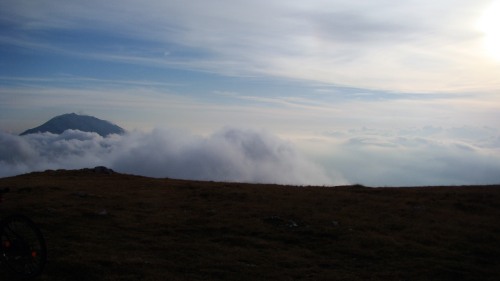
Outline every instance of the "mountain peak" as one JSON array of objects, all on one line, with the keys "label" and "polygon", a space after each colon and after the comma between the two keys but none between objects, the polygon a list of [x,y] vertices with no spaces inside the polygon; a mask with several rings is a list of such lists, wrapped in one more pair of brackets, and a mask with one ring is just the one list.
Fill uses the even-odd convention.
[{"label": "mountain peak", "polygon": [[36,133],[47,132],[59,134],[69,129],[79,130],[86,132],[94,132],[104,137],[111,134],[122,134],[126,131],[124,129],[108,121],[102,120],[92,116],[83,115],[79,115],[75,113],[69,113],[54,117],[45,123],[37,127],[27,130],[19,135],[24,135]]}]

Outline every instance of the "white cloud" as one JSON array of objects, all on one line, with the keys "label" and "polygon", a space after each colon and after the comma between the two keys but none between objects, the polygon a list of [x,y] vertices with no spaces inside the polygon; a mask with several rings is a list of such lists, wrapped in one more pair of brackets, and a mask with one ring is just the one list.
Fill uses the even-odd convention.
[{"label": "white cloud", "polygon": [[[336,171],[341,171],[349,181],[373,185],[405,185],[463,183],[483,183],[496,180],[499,137],[480,126],[498,127],[499,111],[500,67],[481,50],[484,36],[477,28],[476,22],[491,1],[487,0],[329,1],[171,1],[147,0],[139,2],[130,0],[117,1],[5,0],[0,3],[0,21],[4,27],[0,36],[1,51],[15,50],[26,76],[13,77],[7,67],[0,79],[6,84],[0,88],[0,127],[15,131],[64,112],[84,110],[111,120],[120,120],[127,128],[152,127],[167,120],[170,124],[205,134],[225,124],[235,127],[254,126],[283,135],[296,137],[315,136],[324,131],[335,131],[335,143],[325,142],[319,157],[335,183],[339,177]],[[71,168],[101,164],[130,171],[141,168],[131,158],[146,159],[144,173],[168,171],[175,175],[250,180],[271,178],[285,180],[265,172],[268,164],[279,172],[303,168],[299,181],[312,177],[322,183],[324,176],[311,176],[316,168],[300,156],[276,148],[277,141],[254,132],[279,159],[289,159],[294,166],[278,165],[269,158],[252,158],[241,145],[241,140],[229,138],[223,131],[204,137],[168,131],[154,131],[150,133],[136,133],[115,139],[100,139],[95,136],[63,138],[48,135],[26,138],[2,135],[7,148],[2,148],[2,172],[13,174],[30,170],[60,167]],[[29,53],[53,56],[62,60],[46,69],[48,77],[28,78],[36,68],[24,56]],[[200,70],[222,74],[213,76],[198,72],[175,72],[176,69]],[[193,174],[183,168],[195,161],[202,163]],[[231,79],[223,75],[266,77],[262,79]],[[348,129],[364,126],[381,130],[357,132]],[[221,170],[203,170],[207,163],[216,163]],[[238,136],[252,139],[252,133],[239,130]],[[72,68],[73,60],[87,62]],[[176,161],[163,163],[165,156]],[[85,75],[103,76],[96,80]],[[93,73],[97,64],[102,72]],[[151,154],[150,146],[159,151]],[[120,68],[110,62],[120,62]]]},{"label": "white cloud", "polygon": [[133,132],[122,136],[114,135],[104,138],[94,133],[69,130],[60,135],[47,133],[16,136],[0,132],[0,176],[8,176],[26,172],[50,169],[73,169],[103,165],[121,172],[156,177],[164,177],[203,180],[272,183],[303,185],[329,185],[346,183],[341,177],[333,179],[329,178],[321,167],[309,161],[298,152],[292,144],[266,132],[226,128],[206,137],[197,136],[177,130],[164,130],[156,129],[149,133]]},{"label": "white cloud", "polygon": [[358,130],[335,132],[330,134],[313,144],[317,150],[312,152],[309,147],[309,154],[328,171],[328,167],[339,172],[351,183],[358,183],[371,186],[408,186],[496,184],[500,183],[500,130],[482,127],[453,127],[449,128],[429,126],[425,127],[402,130],[379,130],[366,128]]},{"label": "white cloud", "polygon": [[263,131],[226,128],[206,136],[194,135],[184,131],[169,129],[156,129],[150,132],[135,131],[123,136],[114,135],[104,138],[96,134],[69,130],[60,135],[47,133],[22,136],[0,133],[0,177],[49,169],[75,169],[103,165],[121,172],[156,177],[165,177],[204,180],[275,183],[302,185],[338,185],[350,183],[359,183],[370,186],[398,186],[496,184],[500,183],[500,132],[496,129],[485,127],[427,127],[390,131],[365,128],[359,130],[337,131],[320,138],[298,141],[294,144]]},{"label": "white cloud", "polygon": [[[477,28],[477,22],[490,0],[467,1],[306,1],[191,1],[187,3],[175,1],[96,1],[74,2],[51,0],[32,2],[32,1],[2,1],[0,16],[4,21],[15,24],[21,33],[39,30],[57,30],[66,29],[85,30],[133,40],[136,44],[113,44],[97,49],[81,49],[81,45],[40,39],[38,33],[28,33],[24,37],[9,33],[0,39],[10,44],[20,44],[30,48],[54,49],[59,52],[102,60],[122,61],[130,63],[204,70],[229,75],[268,75],[365,88],[404,91],[461,91],[498,89],[499,65],[492,61],[481,48],[483,36]],[[170,56],[164,57],[166,48]]]}]

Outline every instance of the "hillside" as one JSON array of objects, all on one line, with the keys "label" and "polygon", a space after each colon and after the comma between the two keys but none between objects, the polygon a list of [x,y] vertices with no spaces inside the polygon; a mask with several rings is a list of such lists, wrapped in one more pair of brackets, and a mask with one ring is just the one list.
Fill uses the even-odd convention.
[{"label": "hillside", "polygon": [[19,135],[32,134],[42,132],[48,132],[56,134],[60,134],[69,129],[78,130],[86,132],[94,132],[104,137],[111,134],[122,134],[126,131],[120,127],[108,121],[102,120],[92,116],[78,115],[74,113],[64,114],[53,118],[41,125],[37,127],[27,130]]},{"label": "hillside", "polygon": [[0,188],[10,187],[11,191],[0,205],[0,213],[23,212],[38,222],[47,240],[49,259],[42,280],[318,280],[496,280],[500,274],[500,186],[405,188],[367,188],[359,186],[328,188],[185,181],[168,179],[157,179],[113,173],[107,170],[89,169],[77,171],[50,171],[0,179]]}]

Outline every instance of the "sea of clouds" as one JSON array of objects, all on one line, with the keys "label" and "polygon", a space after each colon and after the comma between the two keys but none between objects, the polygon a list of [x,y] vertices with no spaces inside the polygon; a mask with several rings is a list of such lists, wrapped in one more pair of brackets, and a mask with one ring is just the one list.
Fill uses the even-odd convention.
[{"label": "sea of clouds", "polygon": [[106,166],[119,172],[154,177],[164,177],[184,179],[241,182],[288,184],[299,185],[329,185],[346,183],[342,178],[331,179],[322,167],[312,162],[298,152],[293,144],[265,131],[225,128],[215,132],[208,136],[201,136],[174,129],[155,129],[150,132],[135,131],[120,135],[101,136],[97,134],[75,130],[68,130],[61,134],[42,133],[19,136],[0,132],[0,178],[35,171],[43,171],[49,169],[77,169],[98,166]]},{"label": "sea of clouds", "polygon": [[330,185],[361,184],[371,186],[406,186],[500,184],[500,134],[498,130],[489,128],[449,128],[429,127],[406,131],[353,130],[327,133],[320,138],[301,141],[291,141],[283,139],[267,131],[226,127],[207,135],[198,135],[178,129],[155,129],[149,132],[137,131],[103,137],[97,134],[75,130],[68,130],[61,134],[41,133],[21,136],[0,132],[0,178],[31,172],[52,169],[78,169],[99,166],[105,166],[119,172],[161,178],[165,177],[182,179],[301,185]]},{"label": "sea of clouds", "polygon": [[479,185],[500,184],[500,131],[494,128],[486,127],[469,127],[465,126],[455,127],[426,126],[426,127],[398,130],[364,129],[332,132],[315,145],[319,146],[315,162],[335,170],[352,183],[359,183],[371,186],[417,186],[440,185]]}]

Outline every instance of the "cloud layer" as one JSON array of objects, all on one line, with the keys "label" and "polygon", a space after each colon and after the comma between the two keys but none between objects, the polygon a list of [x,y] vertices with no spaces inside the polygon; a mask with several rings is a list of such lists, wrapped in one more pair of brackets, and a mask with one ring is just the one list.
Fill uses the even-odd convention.
[{"label": "cloud layer", "polygon": [[365,129],[333,132],[326,134],[320,139],[303,140],[293,144],[265,131],[224,128],[206,136],[194,135],[185,131],[169,129],[155,129],[150,132],[134,131],[122,136],[114,135],[104,138],[94,133],[69,130],[60,135],[47,133],[22,136],[0,133],[0,177],[10,176],[33,171],[42,171],[48,169],[77,169],[102,165],[120,172],[155,177],[165,177],[198,180],[288,184],[299,185],[337,185],[358,183],[370,186],[402,186],[496,184],[500,183],[500,133],[495,129],[487,127],[461,127],[447,128],[430,126],[421,128],[394,131]]},{"label": "cloud layer", "polygon": [[123,136],[114,135],[104,138],[94,133],[69,130],[60,135],[48,133],[19,136],[4,133],[0,133],[0,176],[9,176],[22,173],[51,169],[74,169],[104,165],[120,172],[155,177],[166,177],[199,180],[229,181],[305,185],[329,185],[346,183],[342,178],[330,179],[321,167],[309,161],[297,152],[292,144],[266,132],[259,131],[224,128],[207,137],[203,137],[176,130],[156,129],[149,133],[133,132]]},{"label": "cloud layer", "polygon": [[498,65],[480,48],[484,36],[476,26],[490,0],[396,1],[281,1],[192,1],[188,4],[176,1],[90,1],[85,2],[52,0],[31,1],[7,0],[0,3],[0,20],[8,28],[4,36],[0,36],[0,43],[70,56],[105,61],[209,71],[220,74],[241,76],[252,75],[274,76],[365,88],[404,91],[457,91],[498,89]]},{"label": "cloud layer", "polygon": [[352,130],[348,132],[336,132],[328,135],[327,140],[323,140],[324,146],[316,148],[323,153],[315,157],[318,163],[339,172],[352,183],[359,183],[371,186],[415,186],[438,185],[463,185],[500,184],[500,134],[498,130],[487,127],[461,127],[447,128],[430,126],[426,127],[403,130],[373,130],[365,128],[361,130]]}]

